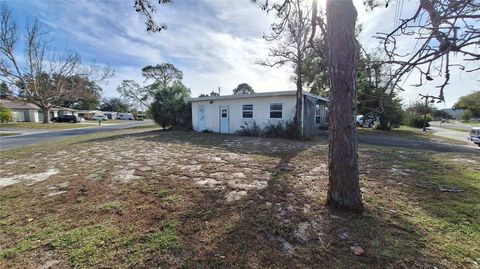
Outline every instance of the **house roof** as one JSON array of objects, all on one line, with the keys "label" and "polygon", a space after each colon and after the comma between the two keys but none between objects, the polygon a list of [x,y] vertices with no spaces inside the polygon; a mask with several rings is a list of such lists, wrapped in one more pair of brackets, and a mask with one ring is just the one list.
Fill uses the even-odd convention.
[{"label": "house roof", "polygon": [[1,105],[7,108],[12,109],[32,109],[36,110],[40,109],[37,105],[23,101],[15,101],[11,100],[1,99],[0,102]]},{"label": "house roof", "polygon": [[79,113],[103,113],[103,111],[97,110],[75,110]]},{"label": "house roof", "polygon": [[[267,92],[248,94],[231,95],[217,96],[200,97],[192,98],[188,98],[187,101],[195,102],[198,101],[222,100],[229,99],[238,99],[249,98],[264,97],[287,96],[295,95],[297,91],[276,91],[274,92]],[[323,97],[319,96],[303,91],[303,95],[304,95],[318,99],[323,101],[328,102],[328,99]]]},{"label": "house roof", "polygon": [[77,110],[69,108],[63,107],[52,107],[51,110],[62,111],[77,111]]},{"label": "house roof", "polygon": [[[32,103],[31,103],[24,101],[18,100],[14,100],[0,99],[0,104],[7,108],[12,109],[24,109],[29,110],[31,109],[36,110],[40,110],[40,107]],[[50,110],[58,111],[62,110],[63,111],[77,111],[74,109],[62,107],[52,107]]]}]

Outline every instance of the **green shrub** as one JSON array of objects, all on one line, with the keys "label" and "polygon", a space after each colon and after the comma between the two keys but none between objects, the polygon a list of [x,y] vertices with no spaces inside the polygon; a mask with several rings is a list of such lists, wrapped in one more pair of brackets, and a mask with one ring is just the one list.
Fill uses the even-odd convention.
[{"label": "green shrub", "polygon": [[301,130],[297,129],[293,121],[289,121],[285,122],[284,121],[280,121],[276,123],[269,123],[265,125],[263,129],[254,121],[250,122],[246,122],[241,126],[239,131],[236,133],[243,136],[264,136],[270,138],[285,138],[294,139],[302,137]]},{"label": "green shrub", "polygon": [[0,103],[0,122],[3,123],[9,122],[13,121],[13,117],[12,113],[10,109],[3,107]]},{"label": "green shrub", "polygon": [[468,121],[473,117],[473,113],[469,110],[465,110],[465,111],[462,115],[461,117],[462,121]]},{"label": "green shrub", "polygon": [[[408,126],[416,128],[423,128],[424,118],[424,116],[422,115],[412,113],[408,113],[405,118],[405,124]],[[426,121],[426,127],[428,127],[430,126],[429,122],[432,121],[432,117],[428,115],[427,114]]]},{"label": "green shrub", "polygon": [[293,121],[287,121],[285,124],[285,130],[284,134],[286,138],[294,139],[296,138],[300,138],[302,135],[301,131],[298,127],[297,129]]},{"label": "green shrub", "polygon": [[261,134],[261,129],[255,121],[250,121],[252,122],[244,122],[240,128],[240,130],[236,133],[243,136],[260,136]]},{"label": "green shrub", "polygon": [[286,133],[286,128],[283,122],[277,122],[276,124],[272,123],[269,123],[265,125],[263,132],[264,136],[271,138],[280,137],[284,137],[285,131]]},{"label": "green shrub", "polygon": [[152,116],[155,122],[164,128],[174,127],[191,128],[191,103],[188,103],[184,100],[190,95],[190,90],[178,81],[169,86],[163,86],[156,84],[149,86],[151,91],[155,92],[154,101],[151,106],[151,110]]}]

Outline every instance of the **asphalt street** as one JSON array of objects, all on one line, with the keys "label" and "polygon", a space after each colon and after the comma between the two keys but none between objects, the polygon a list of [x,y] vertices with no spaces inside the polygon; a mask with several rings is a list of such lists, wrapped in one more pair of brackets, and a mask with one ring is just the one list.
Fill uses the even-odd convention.
[{"label": "asphalt street", "polygon": [[100,132],[109,132],[123,129],[132,127],[146,125],[150,125],[154,122],[150,120],[145,121],[137,121],[124,123],[120,124],[110,125],[106,125],[95,127],[90,127],[66,130],[59,130],[45,131],[37,133],[13,136],[8,136],[0,137],[0,151],[12,149],[35,144],[54,140],[89,134]]}]

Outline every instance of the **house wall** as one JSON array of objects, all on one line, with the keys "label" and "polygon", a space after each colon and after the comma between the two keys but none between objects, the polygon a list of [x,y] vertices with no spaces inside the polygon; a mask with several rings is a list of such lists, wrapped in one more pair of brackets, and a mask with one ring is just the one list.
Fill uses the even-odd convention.
[{"label": "house wall", "polygon": [[14,122],[24,122],[29,120],[26,117],[26,113],[28,117],[28,112],[25,110],[17,109],[19,110],[12,109],[12,117]]},{"label": "house wall", "polygon": [[[317,99],[308,96],[304,96],[303,115],[303,134],[306,136],[312,136],[316,135],[320,133],[322,129],[326,127],[326,119],[327,113],[326,106],[326,102],[317,100]],[[319,107],[319,112],[318,114],[319,118],[319,122],[316,121],[316,108],[317,104]]]},{"label": "house wall", "polygon": [[[283,121],[293,120],[295,112],[295,95],[287,96],[273,96],[235,99],[213,100],[213,102],[209,101],[192,101],[192,121],[193,129],[197,131],[203,131],[198,129],[198,106],[205,105],[205,129],[215,132],[219,132],[220,128],[220,106],[229,105],[229,133],[236,133],[245,122],[251,122],[254,120],[260,127],[264,127],[268,123],[274,124]],[[282,103],[283,107],[281,119],[270,119],[270,103]],[[242,105],[249,105],[253,105],[253,119],[243,119],[242,114]]]}]

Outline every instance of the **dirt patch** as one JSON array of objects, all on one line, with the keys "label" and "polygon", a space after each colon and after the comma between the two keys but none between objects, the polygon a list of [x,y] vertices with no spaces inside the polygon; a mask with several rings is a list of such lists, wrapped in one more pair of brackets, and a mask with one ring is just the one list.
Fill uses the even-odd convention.
[{"label": "dirt patch", "polygon": [[[297,141],[170,131],[172,132],[116,133],[83,142],[37,149],[23,154],[19,152],[0,159],[2,180],[37,184],[14,184],[0,188],[0,268],[34,268],[38,267],[79,268],[266,268],[316,268],[325,264],[330,268],[427,268],[474,268],[478,237],[475,224],[478,219],[472,197],[478,197],[478,157],[471,155],[440,155],[383,147],[361,148],[359,165],[365,210],[364,215],[352,215],[331,210],[324,206],[326,200],[328,147],[325,140]],[[476,160],[463,167],[459,160],[450,165],[434,158]],[[459,193],[444,193],[437,186],[456,186],[466,191]],[[58,164],[56,172],[45,177],[53,161]],[[360,245],[364,252],[357,256],[351,249]],[[40,174],[43,181],[31,181],[33,174]],[[434,182],[437,188],[426,188],[425,182]],[[78,161],[64,164],[58,163],[62,159]]]},{"label": "dirt patch", "polygon": [[12,185],[19,183],[24,183],[28,185],[31,185],[41,181],[47,180],[50,177],[59,173],[59,169],[51,168],[44,172],[38,173],[24,174],[7,177],[0,178],[0,187],[4,187]]}]

